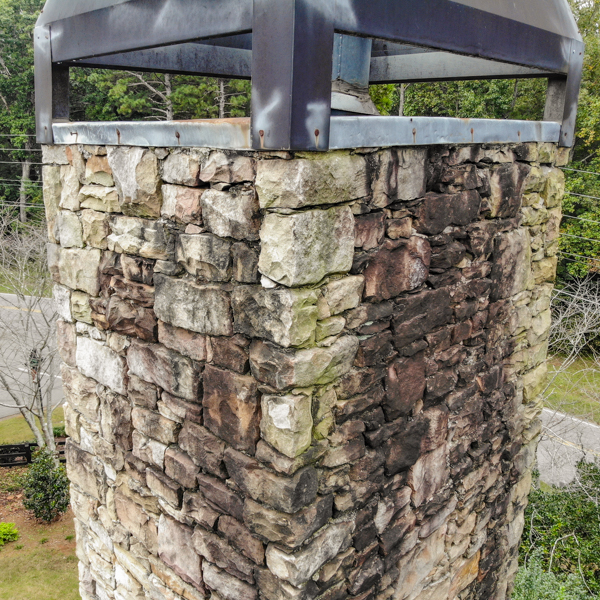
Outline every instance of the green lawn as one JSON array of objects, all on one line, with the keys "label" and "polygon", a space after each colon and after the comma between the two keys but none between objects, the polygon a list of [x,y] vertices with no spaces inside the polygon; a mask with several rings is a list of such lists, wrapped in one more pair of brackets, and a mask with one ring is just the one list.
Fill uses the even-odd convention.
[{"label": "green lawn", "polygon": [[[561,360],[558,356],[549,359],[549,373],[551,384],[546,402],[546,407],[593,422],[600,424],[600,365],[592,359],[583,357],[578,359],[566,370],[560,373]],[[558,370],[558,375],[551,381]]]},{"label": "green lawn", "polygon": [[[11,417],[6,419],[0,420],[0,445],[30,441],[34,441],[34,437],[24,418],[20,416]],[[64,425],[64,417],[62,405],[54,411],[53,418],[53,422],[55,426],[60,426]]]}]

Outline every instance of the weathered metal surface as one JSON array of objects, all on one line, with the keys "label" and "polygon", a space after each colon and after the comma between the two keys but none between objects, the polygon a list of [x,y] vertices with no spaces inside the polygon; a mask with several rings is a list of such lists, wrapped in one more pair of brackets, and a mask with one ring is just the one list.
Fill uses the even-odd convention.
[{"label": "weathered metal surface", "polygon": [[[49,0],[37,24],[36,53],[37,132],[39,141],[52,142],[52,122],[68,118],[68,84],[64,67],[78,65],[247,78],[252,77],[252,147],[259,149],[326,150],[330,145],[332,79],[357,86],[368,84],[367,69],[371,65],[370,83],[510,77],[552,77],[547,109],[548,120],[562,123],[561,145],[572,145],[582,62],[582,43],[567,0],[349,0],[123,0]],[[352,99],[337,97],[345,91],[336,88],[336,110],[361,109]]]},{"label": "weathered metal surface", "polygon": [[211,147],[225,149],[251,149],[250,136],[250,119],[241,118],[237,119],[212,119],[192,121],[148,122],[104,122],[58,123],[53,126],[54,139],[57,144],[125,145],[148,147]]},{"label": "weathered metal surface", "polygon": [[[520,142],[557,142],[560,134],[560,124],[549,122],[514,121],[478,119],[358,116],[354,117],[331,117],[330,149],[346,149],[358,147],[374,147],[400,145],[415,145]],[[56,143],[69,144],[77,143],[95,145],[128,145],[150,147],[211,147],[240,150],[251,149],[249,131],[250,119],[208,120],[167,122],[118,122],[55,124],[53,128]]]},{"label": "weathered metal surface", "polygon": [[131,1],[62,19],[52,23],[52,58],[54,62],[59,62],[175,44],[208,37],[248,32],[252,29],[252,0],[147,0],[129,0]]},{"label": "weathered metal surface", "polygon": [[415,54],[406,54],[371,58],[370,83],[380,83],[399,82],[406,83],[428,81],[480,79],[492,78],[518,78],[548,76],[547,72],[536,69],[503,63],[498,63],[486,60],[443,52],[424,52]]},{"label": "weathered metal surface", "polygon": [[253,146],[258,149],[324,150],[329,147],[329,124],[331,109],[331,83],[334,37],[333,2],[316,3],[312,0],[279,1],[269,0],[254,0],[252,84],[252,134]]},{"label": "weathered metal surface", "polygon": [[471,119],[414,117],[375,117],[332,117],[330,145],[331,149],[390,146],[399,145],[414,146],[442,144],[462,144],[540,142],[558,142],[561,126],[555,123],[509,120]]},{"label": "weathered metal surface", "polygon": [[134,69],[138,71],[161,72],[247,79],[251,78],[251,62],[252,52],[248,50],[193,43],[183,44],[152,49],[104,56],[72,62],[71,66],[80,66],[117,69]]}]

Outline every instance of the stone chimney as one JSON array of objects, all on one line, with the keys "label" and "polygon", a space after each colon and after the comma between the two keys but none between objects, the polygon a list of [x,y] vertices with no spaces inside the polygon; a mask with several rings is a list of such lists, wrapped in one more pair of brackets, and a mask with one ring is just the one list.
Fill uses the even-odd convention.
[{"label": "stone chimney", "polygon": [[540,427],[552,287],[556,271],[565,150],[548,143],[517,145],[402,148],[305,154],[128,147],[50,146],[44,149],[44,195],[48,219],[49,263],[54,279],[69,441],[67,452],[83,600],[503,600],[511,588]]}]

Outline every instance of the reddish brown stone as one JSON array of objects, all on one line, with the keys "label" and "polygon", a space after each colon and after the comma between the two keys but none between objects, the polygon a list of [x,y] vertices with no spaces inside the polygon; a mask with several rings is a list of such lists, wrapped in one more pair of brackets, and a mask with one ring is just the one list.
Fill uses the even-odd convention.
[{"label": "reddish brown stone", "polygon": [[145,307],[153,307],[154,303],[155,293],[154,287],[140,283],[137,283],[130,281],[118,276],[113,276],[110,282],[110,287],[114,294],[121,298],[135,301],[138,304]]},{"label": "reddish brown stone", "polygon": [[176,508],[180,508],[183,495],[183,491],[178,482],[173,480],[162,472],[152,467],[146,468],[146,478],[147,486],[154,495],[164,500]]},{"label": "reddish brown stone", "polygon": [[256,444],[260,436],[260,401],[258,393],[258,384],[254,378],[207,366],[204,372],[204,396],[203,400],[204,414],[204,422],[207,428],[237,449],[254,453]]},{"label": "reddish brown stone", "polygon": [[412,219],[409,217],[403,217],[405,218],[389,219],[387,222],[387,236],[391,239],[410,238],[412,234]]},{"label": "reddish brown stone", "polygon": [[457,242],[453,242],[447,245],[435,247],[432,251],[430,268],[442,270],[448,269],[460,263],[466,254],[466,248],[461,244]]},{"label": "reddish brown stone", "polygon": [[125,278],[131,281],[151,286],[153,283],[154,267],[155,261],[146,259],[139,257],[122,254],[120,257],[122,271]]},{"label": "reddish brown stone", "polygon": [[205,497],[201,492],[195,492],[185,491],[183,496],[182,509],[184,515],[195,520],[195,521],[209,529],[213,528],[219,517],[220,513],[215,510],[209,503]]},{"label": "reddish brown stone", "polygon": [[249,370],[249,364],[248,349],[249,343],[248,339],[240,335],[232,337],[215,337],[211,339],[212,361],[215,365],[235,371],[242,374]]},{"label": "reddish brown stone", "polygon": [[72,367],[76,367],[76,347],[77,345],[75,325],[59,319],[56,323],[57,333],[58,348],[61,359],[68,365]]},{"label": "reddish brown stone", "polygon": [[416,214],[417,219],[414,223],[415,229],[420,233],[432,235],[439,234],[449,225],[468,225],[478,217],[482,199],[477,191],[466,191],[458,194],[435,194],[431,193],[426,195]]},{"label": "reddish brown stone", "polygon": [[422,399],[426,384],[425,379],[425,356],[423,352],[408,358],[404,357],[396,360],[388,367],[388,374],[385,381],[386,395],[382,406],[388,420],[393,420],[409,414],[418,400]]},{"label": "reddish brown stone", "polygon": [[231,547],[227,540],[220,537],[214,533],[206,530],[201,527],[196,527],[194,532],[193,539],[194,546],[197,552],[208,561],[216,565],[235,577],[251,584],[254,584],[253,572],[254,566],[250,561]]},{"label": "reddish brown stone", "polygon": [[382,212],[374,212],[355,217],[355,247],[369,250],[377,247],[382,243],[385,233],[386,214]]},{"label": "reddish brown stone", "polygon": [[194,463],[188,455],[173,448],[168,448],[165,454],[165,471],[166,475],[180,484],[184,487],[192,489],[196,487],[196,478],[200,470]]},{"label": "reddish brown stone", "polygon": [[179,445],[192,459],[199,466],[219,477],[225,477],[225,473],[223,463],[223,457],[225,449],[225,443],[200,425],[188,421],[185,422],[178,439]]},{"label": "reddish brown stone", "polygon": [[158,340],[168,348],[193,359],[200,362],[206,361],[208,357],[208,336],[170,325],[162,321],[158,321]]},{"label": "reddish brown stone", "polygon": [[289,514],[271,509],[250,499],[246,499],[244,506],[244,521],[251,531],[257,535],[271,542],[282,544],[290,548],[297,548],[316,531],[326,524],[332,515],[333,497],[331,496],[319,497],[311,504],[293,514]]},{"label": "reddish brown stone", "polygon": [[130,371],[137,376],[157,385],[173,395],[194,401],[198,399],[200,384],[200,375],[198,367],[192,360],[159,344],[148,344],[133,340],[128,350],[127,360]]},{"label": "reddish brown stone", "polygon": [[132,301],[122,299],[117,296],[112,296],[108,302],[106,313],[106,321],[110,329],[125,335],[134,336],[146,341],[151,342],[156,341],[157,337],[157,320],[153,310],[150,308],[145,308]]},{"label": "reddish brown stone", "polygon": [[257,539],[252,534],[242,523],[227,515],[224,515],[219,518],[218,529],[225,537],[247,557],[254,561],[258,565],[263,565],[265,556],[263,544]]},{"label": "reddish brown stone", "polygon": [[151,409],[156,409],[158,398],[158,392],[156,386],[146,382],[134,375],[130,373],[128,383],[128,397],[135,404]]},{"label": "reddish brown stone", "polygon": [[291,478],[276,475],[263,467],[254,459],[232,449],[228,448],[225,453],[225,461],[229,474],[240,488],[255,500],[266,503],[276,509],[288,513],[294,513],[314,501],[317,491],[317,472],[312,466],[300,470]]},{"label": "reddish brown stone", "polygon": [[392,342],[392,333],[389,331],[382,332],[360,341],[359,349],[354,364],[357,367],[363,367],[372,366],[387,362],[394,353]]},{"label": "reddish brown stone", "polygon": [[394,342],[395,347],[399,349],[425,336],[436,328],[449,322],[453,316],[450,292],[442,288],[437,290],[428,290],[399,300],[397,309],[393,320]]},{"label": "reddish brown stone", "polygon": [[234,491],[221,480],[205,474],[200,474],[197,479],[200,490],[204,496],[210,503],[212,507],[219,512],[229,514],[239,521],[243,521],[243,501],[239,494]]},{"label": "reddish brown stone", "polygon": [[511,218],[517,216],[521,207],[524,183],[530,170],[529,166],[516,163],[501,165],[492,169],[490,179],[492,190],[493,216],[500,218]]},{"label": "reddish brown stone", "polygon": [[384,446],[386,457],[386,470],[389,475],[393,475],[413,465],[423,454],[441,446],[446,440],[448,432],[448,411],[444,406],[432,408],[422,412],[412,421],[408,422],[404,428],[399,433],[388,440]]},{"label": "reddish brown stone", "polygon": [[428,242],[424,239],[419,237],[413,237],[408,240],[386,241],[381,248],[369,262],[364,272],[365,280],[365,299],[372,301],[381,301],[396,297],[401,293],[417,288],[428,278],[431,253],[431,249]]}]

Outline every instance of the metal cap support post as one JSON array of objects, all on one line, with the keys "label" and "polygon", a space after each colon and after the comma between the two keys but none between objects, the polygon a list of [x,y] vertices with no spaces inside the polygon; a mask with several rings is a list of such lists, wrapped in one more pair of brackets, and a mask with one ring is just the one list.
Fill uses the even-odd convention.
[{"label": "metal cap support post", "polygon": [[330,115],[331,111],[332,63],[334,38],[333,3],[329,0],[254,0],[252,76],[252,144],[255,149],[325,150],[329,148]]}]

